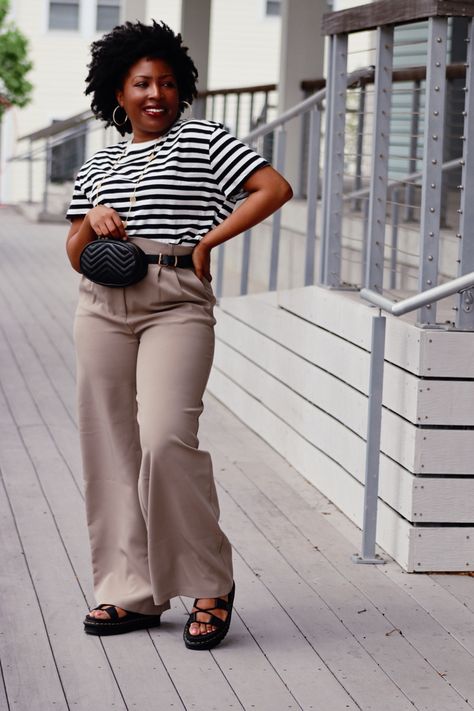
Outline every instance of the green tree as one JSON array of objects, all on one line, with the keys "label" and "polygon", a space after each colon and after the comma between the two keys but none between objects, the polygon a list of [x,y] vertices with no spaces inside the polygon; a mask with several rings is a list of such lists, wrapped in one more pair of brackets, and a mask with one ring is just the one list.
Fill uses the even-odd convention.
[{"label": "green tree", "polygon": [[33,86],[25,77],[32,68],[32,64],[28,57],[28,44],[27,40],[14,24],[6,20],[9,7],[9,0],[0,0],[0,119],[5,109],[10,105],[16,105],[21,107],[27,104],[30,100]]}]

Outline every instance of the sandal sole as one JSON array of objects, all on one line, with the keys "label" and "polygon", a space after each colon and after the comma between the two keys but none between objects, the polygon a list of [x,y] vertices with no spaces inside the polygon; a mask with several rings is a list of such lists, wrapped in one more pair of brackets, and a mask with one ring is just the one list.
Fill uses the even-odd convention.
[{"label": "sandal sole", "polygon": [[87,621],[84,622],[84,631],[88,634],[100,636],[119,634],[125,633],[141,629],[145,629],[160,626],[161,622],[160,616],[155,619],[142,619],[124,620],[123,622],[111,621],[98,622],[94,623]]}]

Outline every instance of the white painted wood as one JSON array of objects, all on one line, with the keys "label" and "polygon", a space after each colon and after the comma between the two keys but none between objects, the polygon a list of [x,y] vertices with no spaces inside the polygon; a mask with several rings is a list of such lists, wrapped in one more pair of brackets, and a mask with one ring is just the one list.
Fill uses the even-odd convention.
[{"label": "white painted wood", "polygon": [[[215,366],[234,382],[242,383],[241,387],[260,402],[287,425],[336,462],[362,483],[364,482],[365,446],[363,439],[292,390],[219,340],[216,348]],[[474,479],[455,479],[452,486],[442,479],[429,477],[417,478],[390,457],[382,456],[380,471],[380,497],[393,508],[411,521],[473,523]],[[386,431],[391,428],[391,420],[399,421],[391,413],[387,413]],[[288,369],[288,380],[297,371]],[[397,448],[402,447],[403,441]]]},{"label": "white painted wood", "polygon": [[[350,341],[319,327],[315,327],[301,318],[293,319],[288,311],[276,308],[259,296],[222,300],[218,314],[217,333],[219,337],[226,332],[227,323],[232,322],[231,333],[238,342],[258,342],[257,350],[261,347],[262,339],[258,339],[259,335],[268,337],[272,342],[279,343],[287,350],[286,359],[292,353],[301,357],[354,388],[362,393],[367,393],[368,383],[369,355],[365,349],[350,346]],[[474,400],[474,381],[460,380],[447,382],[434,380],[420,382],[418,377],[386,361],[384,377],[384,405],[415,424],[434,425],[474,425],[474,408],[470,405]],[[410,339],[411,330],[403,335]],[[369,310],[363,304],[364,314]]]},{"label": "white painted wood", "polygon": [[[363,496],[363,486],[325,454],[316,448],[259,402],[221,372],[217,367],[211,373],[209,391],[224,403],[272,446],[315,486],[332,501],[353,521],[360,526],[362,522]],[[434,526],[429,528],[430,534],[414,540],[414,535],[419,531],[382,501],[379,505],[378,531],[377,540],[381,547],[389,553],[407,570],[458,570],[462,560],[462,569],[474,570],[474,564],[465,565],[465,536],[474,536],[474,528],[444,527]],[[433,559],[434,547],[438,551]]]},{"label": "white painted wood", "polygon": [[[420,329],[415,326],[415,313],[398,318],[387,315],[387,340],[386,359],[391,362],[418,375],[428,377],[447,377],[471,379],[474,377],[474,333],[460,332],[438,329]],[[373,308],[361,300],[357,292],[329,290],[316,286],[280,292],[277,303],[288,311],[319,325],[369,350],[370,346],[370,321]]]}]

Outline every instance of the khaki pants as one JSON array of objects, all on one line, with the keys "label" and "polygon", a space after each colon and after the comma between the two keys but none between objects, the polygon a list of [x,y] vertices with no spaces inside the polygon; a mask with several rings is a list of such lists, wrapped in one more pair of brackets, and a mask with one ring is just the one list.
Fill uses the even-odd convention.
[{"label": "khaki pants", "polygon": [[[231,545],[219,526],[219,508],[209,452],[200,450],[197,435],[203,395],[212,363],[214,347],[214,297],[209,282],[203,284],[191,269],[151,265],[144,280],[126,289],[102,287],[82,277],[74,331],[77,360],[78,415],[84,475],[87,522],[91,547],[94,589],[97,603],[109,603],[143,614],[157,614],[169,608],[173,596],[206,597],[224,596],[231,590],[233,578]],[[149,253],[189,254],[193,248],[163,244],[139,238],[133,240]]]}]

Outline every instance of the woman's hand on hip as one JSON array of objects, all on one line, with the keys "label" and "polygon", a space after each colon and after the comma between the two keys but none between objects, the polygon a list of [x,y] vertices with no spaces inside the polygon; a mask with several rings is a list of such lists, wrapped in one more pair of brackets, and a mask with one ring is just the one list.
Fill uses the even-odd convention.
[{"label": "woman's hand on hip", "polygon": [[126,240],[127,238],[124,223],[116,211],[112,208],[102,205],[98,205],[90,210],[88,214],[89,225],[98,237],[104,237],[121,239]]},{"label": "woman's hand on hip", "polygon": [[210,272],[211,256],[211,248],[201,242],[199,242],[194,249],[192,253],[192,257],[195,273],[202,282],[203,277],[209,281],[209,282],[213,280]]}]

